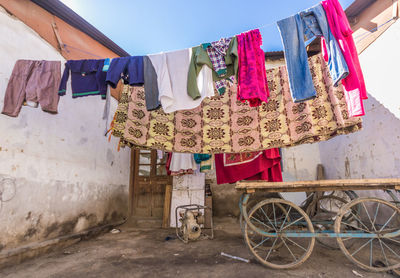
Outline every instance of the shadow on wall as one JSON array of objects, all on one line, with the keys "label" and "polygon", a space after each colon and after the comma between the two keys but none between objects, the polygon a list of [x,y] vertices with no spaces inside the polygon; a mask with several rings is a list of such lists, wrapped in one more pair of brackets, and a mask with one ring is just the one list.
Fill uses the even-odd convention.
[{"label": "shadow on wall", "polygon": [[363,117],[363,130],[353,134],[337,137],[325,142],[319,143],[321,161],[325,168],[327,179],[362,178],[400,178],[400,119],[398,118],[373,97],[369,94],[369,99],[365,102],[366,106],[366,116]]}]

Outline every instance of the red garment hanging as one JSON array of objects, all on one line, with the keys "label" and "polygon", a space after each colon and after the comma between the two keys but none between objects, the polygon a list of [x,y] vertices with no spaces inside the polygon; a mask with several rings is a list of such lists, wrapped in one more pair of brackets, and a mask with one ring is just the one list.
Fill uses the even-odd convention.
[{"label": "red garment hanging", "polygon": [[216,174],[217,178],[217,184],[232,183],[242,180],[264,180],[272,182],[277,182],[282,181],[282,175],[280,163],[281,159],[278,148],[274,148],[258,152],[226,154],[216,154],[215,157]]}]

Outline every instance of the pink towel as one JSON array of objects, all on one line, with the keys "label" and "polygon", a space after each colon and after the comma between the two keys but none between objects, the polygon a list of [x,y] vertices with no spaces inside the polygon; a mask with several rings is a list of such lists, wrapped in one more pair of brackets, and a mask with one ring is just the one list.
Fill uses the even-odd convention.
[{"label": "pink towel", "polygon": [[259,30],[258,29],[237,35],[238,49],[238,76],[237,99],[243,102],[248,101],[251,107],[260,106],[263,102],[267,102],[269,94],[267,83],[264,52],[260,47],[262,44],[262,38]]},{"label": "pink towel", "polygon": [[[321,3],[325,11],[331,32],[339,43],[341,49],[349,69],[349,74],[346,78],[342,80],[342,85],[344,86],[347,105],[348,107],[349,116],[363,116],[365,113],[362,100],[368,98],[363,75],[361,69],[355,44],[352,35],[353,32],[350,26],[346,16],[338,0],[323,0]],[[325,41],[322,39],[322,48],[326,54],[326,48]],[[326,61],[327,59],[327,55],[323,55]]]}]

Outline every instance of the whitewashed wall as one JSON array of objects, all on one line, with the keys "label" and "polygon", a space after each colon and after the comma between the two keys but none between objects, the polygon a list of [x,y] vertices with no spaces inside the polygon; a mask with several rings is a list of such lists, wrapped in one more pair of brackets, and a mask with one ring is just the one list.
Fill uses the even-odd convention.
[{"label": "whitewashed wall", "polygon": [[[120,220],[127,214],[129,170],[129,150],[118,151],[116,139],[109,142],[104,135],[105,122],[102,118],[104,103],[100,96],[72,99],[70,83],[67,89],[67,95],[60,99],[58,115],[52,115],[44,112],[39,108],[23,107],[18,117],[14,119],[0,113],[0,195],[9,200],[0,204],[0,251],[27,243],[79,231],[103,223]],[[0,107],[2,108],[6,87],[15,62],[19,59],[46,60],[61,60],[63,65],[64,58],[49,44],[36,33],[20,21],[8,14],[0,7]],[[112,101],[112,112],[116,107],[116,103]]]},{"label": "whitewashed wall", "polygon": [[329,141],[320,143],[321,160],[325,167],[328,178],[400,178],[400,73],[398,68],[400,61],[400,20],[394,24],[363,52],[359,57],[369,95],[369,99],[365,101],[366,115],[363,119],[363,131],[345,136],[340,136]]},{"label": "whitewashed wall", "polygon": [[[365,103],[366,115],[363,119],[363,130],[347,136],[340,136],[326,142],[320,143],[321,160],[325,167],[327,178],[333,179],[340,178],[400,178],[400,88],[399,84],[400,74],[398,67],[400,60],[400,22],[398,21],[387,30],[359,56],[365,80],[369,98]],[[378,191],[358,191],[359,196],[375,196],[391,200],[387,194],[380,190]]]}]

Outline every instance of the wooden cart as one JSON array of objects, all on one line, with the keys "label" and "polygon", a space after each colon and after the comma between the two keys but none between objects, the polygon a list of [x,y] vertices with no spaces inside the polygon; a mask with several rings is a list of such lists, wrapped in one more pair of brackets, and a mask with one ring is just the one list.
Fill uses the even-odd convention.
[{"label": "wooden cart", "polygon": [[[323,240],[336,239],[337,244],[346,256],[353,262],[364,269],[377,272],[400,268],[400,203],[396,195],[400,187],[400,179],[352,179],[350,180],[327,180],[288,182],[241,181],[236,184],[236,189],[243,192],[239,205],[243,221],[242,230],[246,244],[256,259],[266,266],[277,269],[294,268],[305,262],[312,252],[316,239]],[[312,192],[317,196],[311,204],[316,205],[321,213],[311,216],[308,207],[302,207],[281,198],[266,198],[250,206],[249,198],[257,191],[261,191],[273,193],[286,192]],[[354,194],[348,194],[349,200],[332,193],[338,191],[355,192],[351,190],[373,190],[384,190],[390,200],[372,197],[360,198]],[[336,211],[327,205],[327,200],[333,202],[338,209]],[[332,192],[327,194],[313,192]]]}]

